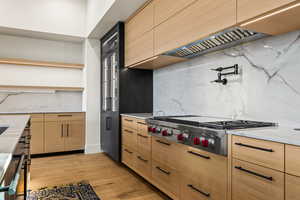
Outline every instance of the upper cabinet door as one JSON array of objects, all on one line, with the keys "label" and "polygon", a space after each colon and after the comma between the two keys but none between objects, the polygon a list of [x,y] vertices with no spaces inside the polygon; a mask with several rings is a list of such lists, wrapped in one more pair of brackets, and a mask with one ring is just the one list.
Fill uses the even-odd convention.
[{"label": "upper cabinet door", "polygon": [[154,26],[156,26],[163,22],[175,14],[179,11],[183,10],[186,7],[192,3],[196,1],[197,0],[175,0],[177,1],[171,0],[154,0]]},{"label": "upper cabinet door", "polygon": [[280,7],[293,2],[297,0],[294,0],[248,0],[237,0],[237,20],[238,22],[242,22],[244,21],[252,18],[265,13],[272,10]]},{"label": "upper cabinet door", "polygon": [[298,0],[293,4],[290,4],[287,6],[275,11],[246,22],[241,24],[240,27],[258,32],[264,33],[272,35],[276,35],[283,34],[288,32],[295,31],[300,29],[300,21],[298,20],[300,17],[300,1]]},{"label": "upper cabinet door", "polygon": [[209,35],[222,30],[230,27],[236,24],[236,0],[220,0],[216,1],[212,0],[198,0],[163,23],[158,26],[154,28],[154,36],[155,40],[154,45],[154,55],[160,54],[173,49],[187,44],[208,36]]},{"label": "upper cabinet door", "polygon": [[154,7],[152,1],[143,8],[134,16],[125,23],[125,66],[128,67],[132,65],[147,59],[153,57],[153,51],[154,53],[153,46],[154,46],[153,41],[153,37],[154,15]]},{"label": "upper cabinet door", "polygon": [[152,2],[148,4],[143,8],[135,15],[131,18],[125,24],[125,40],[126,42],[130,42],[141,36],[145,33],[153,29],[154,23],[154,9],[153,2]]}]

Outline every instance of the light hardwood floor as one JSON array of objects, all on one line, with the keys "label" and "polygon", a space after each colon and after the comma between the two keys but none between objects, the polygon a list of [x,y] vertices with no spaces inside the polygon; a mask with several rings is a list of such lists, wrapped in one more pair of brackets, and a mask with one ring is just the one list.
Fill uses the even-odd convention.
[{"label": "light hardwood floor", "polygon": [[101,154],[94,154],[90,155],[78,154],[64,156],[60,156],[41,158],[36,158],[32,159],[30,189],[33,190],[48,186],[48,187],[58,185],[78,182],[84,180],[88,181],[93,187],[95,191],[102,200],[164,200],[169,199],[148,184],[141,178],[127,168],[114,162],[104,154],[100,153]]}]

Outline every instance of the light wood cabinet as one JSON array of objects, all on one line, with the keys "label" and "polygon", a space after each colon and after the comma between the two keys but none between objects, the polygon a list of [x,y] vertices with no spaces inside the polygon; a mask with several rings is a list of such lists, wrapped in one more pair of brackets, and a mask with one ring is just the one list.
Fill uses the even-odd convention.
[{"label": "light wood cabinet", "polygon": [[66,127],[67,125],[66,129],[65,146],[65,151],[70,151],[84,149],[85,141],[85,124],[84,120],[71,120],[67,122]]},{"label": "light wood cabinet", "polygon": [[136,119],[132,117],[129,117],[125,116],[127,117],[122,117],[122,121],[121,124],[122,122],[122,127],[125,127],[130,128],[136,130],[137,128],[137,126]]},{"label": "light wood cabinet", "polygon": [[273,142],[266,141],[247,138],[245,137],[233,136],[232,139],[232,157],[249,162],[266,167],[278,170],[284,172],[284,144]]},{"label": "light wood cabinet", "polygon": [[297,176],[300,176],[300,148],[299,146],[287,145],[285,147],[285,161],[286,173]]},{"label": "light wood cabinet", "polygon": [[137,146],[137,135],[136,130],[130,128],[124,127],[122,129],[122,144],[124,144],[126,146],[131,148],[132,149],[136,150]]},{"label": "light wood cabinet", "polygon": [[180,173],[175,169],[167,165],[157,161],[153,160],[152,161],[152,180],[157,187],[174,199],[179,199],[180,183]]},{"label": "light wood cabinet", "polygon": [[154,7],[153,2],[150,2],[146,4],[139,10],[130,18],[129,18],[125,24],[125,39],[126,43],[132,41],[133,41],[152,29],[153,29],[154,23]]},{"label": "light wood cabinet", "polygon": [[161,137],[153,136],[152,137],[152,159],[171,167],[175,169],[180,169],[181,167],[181,163],[182,163],[180,159],[178,159],[182,154],[185,147],[184,145],[179,144],[172,142],[169,141]]},{"label": "light wood cabinet", "polygon": [[227,194],[227,162],[227,157],[222,156],[211,153],[190,147],[187,147],[183,155],[179,158],[182,165],[183,178],[181,182],[181,199],[188,200],[205,199],[220,200],[218,199],[226,200]]},{"label": "light wood cabinet", "polygon": [[197,0],[175,0],[177,1],[171,0],[155,0],[153,1],[154,7],[154,26],[156,26],[168,19],[177,13],[185,8],[189,5],[196,1]]},{"label": "light wood cabinet", "polygon": [[237,0],[237,20],[238,22],[242,22],[255,17],[262,14],[290,3],[294,2],[296,0],[263,0],[265,1],[257,0]]},{"label": "light wood cabinet", "polygon": [[235,159],[233,159],[232,168],[232,200],[243,200],[241,199],[250,200],[284,200],[284,173],[280,172],[253,164]]},{"label": "light wood cabinet", "polygon": [[85,130],[84,113],[75,113],[71,114],[69,113],[65,114],[63,113],[61,114],[46,114],[45,117],[45,153],[59,152],[76,150],[80,150],[84,148],[85,140]]},{"label": "light wood cabinet", "polygon": [[42,114],[32,114],[31,117],[31,150],[30,148],[31,154],[40,154],[44,153],[44,115]]},{"label": "light wood cabinet", "polygon": [[135,170],[135,165],[136,167],[135,162],[136,162],[135,153],[134,149],[131,148],[127,146],[123,145],[122,146],[122,162],[131,168]]},{"label": "light wood cabinet", "polygon": [[154,56],[153,52],[154,52],[153,42],[154,40],[153,36],[154,16],[154,8],[152,2],[150,2],[141,9],[131,18],[125,23],[125,66],[128,67],[139,62],[150,58]]},{"label": "light wood cabinet", "polygon": [[154,55],[160,54],[178,47],[182,46],[200,39],[206,37],[211,34],[222,30],[230,27],[236,24],[236,0],[220,0],[216,1],[206,0],[203,0],[193,3],[164,22],[158,26],[154,28]]},{"label": "light wood cabinet", "polygon": [[286,174],[285,177],[286,184],[285,185],[285,200],[294,200],[299,199],[300,195],[300,178],[298,177]]},{"label": "light wood cabinet", "polygon": [[63,152],[64,150],[64,124],[66,124],[62,121],[46,121],[45,124],[45,151],[46,153],[59,152]]},{"label": "light wood cabinet", "polygon": [[151,178],[151,157],[144,156],[144,155],[137,152],[135,155],[136,156],[135,167],[137,172],[142,176],[148,180],[152,179]]},{"label": "light wood cabinet", "polygon": [[294,4],[290,4],[287,6],[282,8],[282,9],[269,13],[246,22],[240,25],[242,28],[251,30],[272,35],[277,35],[289,32],[298,30],[300,29],[300,25],[299,20],[294,20],[300,18],[300,1],[296,0]]}]

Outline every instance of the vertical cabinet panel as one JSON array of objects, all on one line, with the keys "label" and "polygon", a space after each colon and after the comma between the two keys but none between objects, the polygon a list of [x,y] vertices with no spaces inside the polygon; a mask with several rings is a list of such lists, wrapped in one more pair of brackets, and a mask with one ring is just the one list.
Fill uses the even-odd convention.
[{"label": "vertical cabinet panel", "polygon": [[32,114],[31,117],[31,146],[30,148],[31,154],[40,154],[44,153],[44,115],[42,114]]},{"label": "vertical cabinet panel", "polygon": [[182,46],[200,39],[214,33],[230,27],[236,24],[236,0],[220,0],[216,1],[208,0],[200,0],[202,1],[197,1],[155,28],[154,31],[155,44],[154,45],[154,55],[160,54],[178,47]]},{"label": "vertical cabinet panel", "polygon": [[284,200],[284,173],[278,172],[278,171],[266,168],[253,164],[235,159],[233,159],[232,168],[232,200]]},{"label": "vertical cabinet panel", "polygon": [[197,0],[175,0],[177,1],[171,0],[154,0],[154,26],[156,26],[168,19],[175,14],[186,7],[187,6],[196,1]]},{"label": "vertical cabinet panel", "polygon": [[127,67],[147,59],[153,57],[153,50],[154,52],[153,43],[154,39],[153,37],[154,15],[154,9],[153,2],[150,2],[134,16],[127,22],[125,24],[125,66]]},{"label": "vertical cabinet panel", "polygon": [[134,40],[133,40],[126,42],[125,43],[125,63],[126,67],[137,63],[147,59],[153,57],[154,53],[154,49],[153,45],[154,41],[153,30],[150,30]]},{"label": "vertical cabinet panel", "polygon": [[300,147],[298,146],[289,145],[285,145],[285,161],[286,173],[293,175],[298,176],[300,177]]},{"label": "vertical cabinet panel", "polygon": [[31,136],[32,134],[31,143],[31,154],[40,154],[44,153],[44,122],[42,121],[40,122],[32,122],[31,125]]},{"label": "vertical cabinet panel", "polygon": [[240,22],[245,21],[252,18],[272,10],[290,3],[294,2],[296,0],[263,0],[265,1],[257,0],[237,0],[237,21]]},{"label": "vertical cabinet panel", "polygon": [[78,121],[76,120],[72,121],[72,120],[66,124],[65,143],[65,151],[69,151],[76,150],[84,149],[85,140],[84,136],[85,136],[84,132],[85,128],[85,124],[82,119]]},{"label": "vertical cabinet panel", "polygon": [[300,195],[300,178],[295,176],[293,176],[286,174],[286,178],[285,191],[285,200],[294,200],[299,199]]},{"label": "vertical cabinet panel", "polygon": [[152,2],[148,4],[142,9],[134,16],[128,21],[126,22],[125,27],[125,39],[126,41],[130,41],[134,40],[152,29],[154,24],[153,20],[154,8],[153,4]]},{"label": "vertical cabinet panel", "polygon": [[45,124],[45,152],[47,153],[56,152],[60,152],[64,151],[64,131],[66,127],[64,122],[62,121],[46,121]]}]

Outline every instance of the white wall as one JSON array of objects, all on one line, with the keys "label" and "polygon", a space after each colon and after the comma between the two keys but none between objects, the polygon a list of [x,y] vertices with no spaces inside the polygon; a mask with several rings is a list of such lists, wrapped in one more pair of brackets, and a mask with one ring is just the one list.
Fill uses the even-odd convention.
[{"label": "white wall", "polygon": [[[21,37],[2,35],[0,35],[0,42],[1,46],[0,51],[0,58],[19,58],[36,60],[77,63],[83,63],[83,44],[59,41],[54,41]],[[1,73],[0,85],[9,85],[32,86],[49,86],[72,87],[82,87],[83,71],[78,69],[58,68],[35,67],[31,66],[20,66],[16,65],[0,64],[0,75]]]},{"label": "white wall", "polygon": [[[80,37],[85,36],[85,32],[86,4],[86,0],[0,0],[0,27],[6,27],[29,30],[42,32],[46,32],[67,35],[78,36]],[[98,2],[102,2],[101,0]]]},{"label": "white wall", "polygon": [[[100,21],[101,19],[112,5],[116,1],[114,0],[87,0],[87,12],[86,25],[87,35],[89,35]],[[125,1],[127,0],[123,0]]]},{"label": "white wall", "polygon": [[83,56],[83,43],[78,43],[59,41],[48,40],[31,38],[27,37],[21,37],[5,35],[0,35],[0,58],[19,58],[36,60],[47,61],[59,62],[76,63],[84,63]]},{"label": "white wall", "polygon": [[100,152],[100,109],[100,41],[93,39],[86,39],[85,44],[85,64],[86,66],[84,70],[84,82],[85,90],[83,96],[83,110],[86,111],[86,147],[85,149],[86,153],[95,153]]}]

